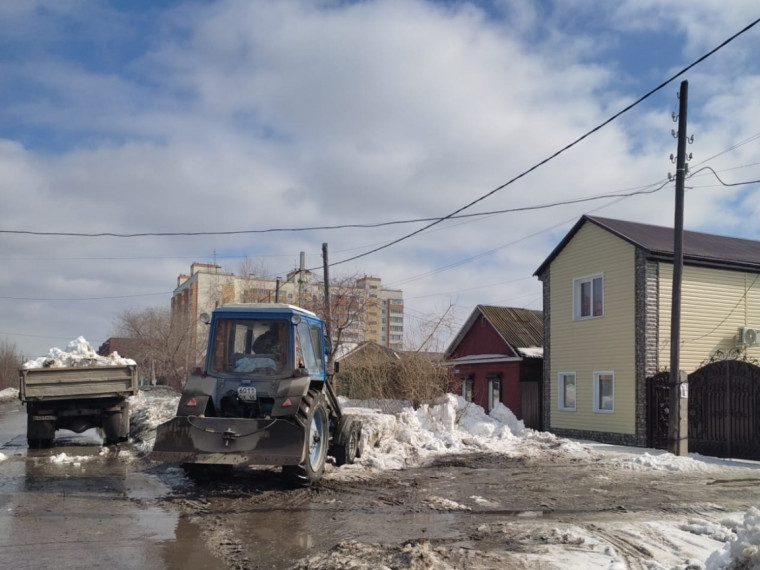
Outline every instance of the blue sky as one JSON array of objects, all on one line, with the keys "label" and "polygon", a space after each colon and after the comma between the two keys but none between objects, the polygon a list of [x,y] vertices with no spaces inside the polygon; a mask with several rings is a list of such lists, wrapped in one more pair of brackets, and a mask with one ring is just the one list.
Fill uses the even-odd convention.
[{"label": "blue sky", "polygon": [[[245,230],[364,223],[443,216],[488,193],[565,146],[760,17],[754,2],[693,0],[686,11],[676,0],[557,1],[493,0],[485,2],[415,0],[321,1],[228,0],[146,2],[74,0],[32,0],[0,3],[0,230],[122,233]],[[112,334],[115,315],[129,307],[167,306],[177,278],[194,261],[214,261],[234,272],[246,255],[277,276],[295,267],[303,250],[310,266],[318,265],[322,242],[329,243],[333,262],[353,257],[422,227],[420,223],[379,228],[229,236],[114,238],[52,237],[0,233],[0,298],[4,316],[0,334],[33,356],[82,334],[96,346]],[[458,325],[478,303],[541,309],[540,284],[531,274],[583,213],[665,225],[673,224],[672,185],[655,194],[444,222],[396,245],[334,268],[332,275],[375,275],[405,291],[409,337],[426,317],[435,318],[451,304]],[[564,154],[466,211],[485,212],[651,187],[666,182],[676,144],[670,133],[680,79]],[[728,183],[760,179],[757,136],[760,131],[758,25],[685,75],[690,85],[689,127],[693,169],[708,164]],[[688,183],[686,228],[758,239],[756,184],[725,188],[704,172]]]}]

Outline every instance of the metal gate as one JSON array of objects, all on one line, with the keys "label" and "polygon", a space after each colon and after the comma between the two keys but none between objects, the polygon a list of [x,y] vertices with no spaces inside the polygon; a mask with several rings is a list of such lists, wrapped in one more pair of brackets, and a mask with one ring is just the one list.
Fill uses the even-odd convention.
[{"label": "metal gate", "polygon": [[[735,360],[724,360],[710,363],[689,375],[688,421],[689,425],[689,451],[709,456],[760,460],[760,367],[745,361]],[[667,428],[669,388],[669,373],[661,373],[648,380],[649,412],[649,443],[652,447],[667,448]]]}]

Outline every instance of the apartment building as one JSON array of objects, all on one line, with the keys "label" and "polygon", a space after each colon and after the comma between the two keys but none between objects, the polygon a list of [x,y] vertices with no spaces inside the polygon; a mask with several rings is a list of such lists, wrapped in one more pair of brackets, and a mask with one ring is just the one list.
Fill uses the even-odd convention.
[{"label": "apartment building", "polygon": [[[217,264],[192,263],[189,274],[179,274],[171,303],[172,318],[188,323],[196,323],[190,333],[190,350],[199,362],[204,351],[206,329],[199,322],[199,315],[205,312],[209,313],[217,306],[231,303],[282,302],[296,305],[313,310],[322,305],[324,296],[323,284],[315,279],[313,274],[306,270],[293,270],[282,280],[260,278],[253,275],[241,277],[223,271]],[[356,343],[369,340],[396,350],[403,348],[403,294],[402,290],[384,289],[380,278],[366,276],[353,282],[335,285],[332,306],[334,322],[350,322],[342,332],[341,342]]]}]

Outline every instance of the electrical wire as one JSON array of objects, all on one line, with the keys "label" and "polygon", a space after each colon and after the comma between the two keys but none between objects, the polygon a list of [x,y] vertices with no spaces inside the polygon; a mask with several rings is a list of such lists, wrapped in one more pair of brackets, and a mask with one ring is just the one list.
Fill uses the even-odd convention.
[{"label": "electrical wire", "polygon": [[[758,18],[705,54],[598,125],[565,146],[508,181],[447,215],[439,218],[424,218],[413,220],[404,220],[367,224],[343,224],[335,226],[315,226],[299,228],[276,228],[260,230],[207,231],[189,232],[159,232],[123,233],[104,232],[96,233],[74,232],[47,232],[24,230],[0,230],[0,234],[78,237],[115,237],[119,238],[152,237],[228,235],[281,232],[309,231],[350,228],[371,228],[427,221],[432,222],[426,226],[372,250],[331,264],[333,266],[357,259],[384,249],[418,234],[443,221],[457,217],[478,216],[540,208],[549,206],[529,207],[458,216],[463,211],[482,201],[509,186],[570,149],[597,132],[659,91],[752,28],[760,22]],[[601,196],[572,201],[560,202],[553,205],[561,205],[606,197]]]},{"label": "electrical wire", "polygon": [[760,183],[760,180],[756,180],[746,181],[734,183],[727,183],[722,180],[714,169],[708,166],[706,166],[697,170],[689,176],[689,180],[698,173],[705,170],[711,172],[721,185],[728,187],[739,186],[754,184]]},{"label": "electrical wire", "polygon": [[581,142],[641,103],[657,92],[718,51],[752,28],[760,22],[760,18],[758,18],[705,54],[678,72],[662,83],[575,140],[498,187],[461,207],[450,214],[419,229],[362,254],[332,263],[331,266],[342,264],[377,252],[392,246],[412,237],[449,218],[456,215],[491,196],[524,177]]},{"label": "electrical wire", "polygon": [[[655,192],[658,188],[654,190],[640,190],[623,194],[619,193],[609,193],[565,200],[548,203],[481,212],[453,215],[442,218],[436,217],[417,218],[358,224],[344,224],[287,228],[277,228],[225,231],[179,232],[114,233],[56,232],[25,230],[0,230],[0,234],[28,235],[54,237],[86,237],[91,238],[110,237],[123,238],[146,237],[175,237],[233,235],[290,232],[302,232],[324,230],[349,229],[368,229],[415,223],[442,221],[448,219],[464,219],[527,211],[544,209],[605,199],[617,198],[623,196],[627,197]],[[143,259],[139,258],[125,257],[123,258],[69,258],[72,259]],[[280,254],[261,257],[283,257],[291,254]],[[145,259],[165,259],[165,257],[150,257]],[[218,256],[222,258],[233,258],[241,256]]]}]

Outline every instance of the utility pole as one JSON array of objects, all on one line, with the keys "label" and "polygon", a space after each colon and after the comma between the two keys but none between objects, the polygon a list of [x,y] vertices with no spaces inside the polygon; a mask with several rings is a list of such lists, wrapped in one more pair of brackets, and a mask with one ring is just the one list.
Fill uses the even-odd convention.
[{"label": "utility pole", "polygon": [[681,295],[683,268],[683,220],[686,161],[688,89],[688,81],[685,80],[680,84],[676,166],[675,197],[674,244],[671,319],[670,389],[669,408],[668,451],[679,456],[688,455],[688,385],[686,381],[686,374],[680,371],[680,339]]},{"label": "utility pole", "polygon": [[[328,243],[322,243],[323,265],[324,287],[324,315],[326,332],[326,336],[332,344],[331,315],[331,308],[330,285],[329,273],[328,250]],[[328,354],[328,369],[332,369],[334,353],[333,347],[331,346],[330,354]]]},{"label": "utility pole", "polygon": [[305,252],[300,252],[300,261],[298,275],[298,307],[304,307],[304,281],[303,274],[305,270]]}]

